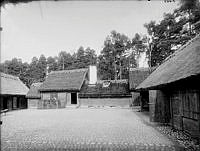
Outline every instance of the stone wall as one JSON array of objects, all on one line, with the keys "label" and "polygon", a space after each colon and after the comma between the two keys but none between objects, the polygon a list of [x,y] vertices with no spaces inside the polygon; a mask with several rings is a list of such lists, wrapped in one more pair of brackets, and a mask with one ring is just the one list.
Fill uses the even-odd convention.
[{"label": "stone wall", "polygon": [[79,105],[82,106],[90,106],[99,107],[97,106],[101,107],[103,106],[122,107],[129,107],[131,102],[131,98],[79,98]]}]

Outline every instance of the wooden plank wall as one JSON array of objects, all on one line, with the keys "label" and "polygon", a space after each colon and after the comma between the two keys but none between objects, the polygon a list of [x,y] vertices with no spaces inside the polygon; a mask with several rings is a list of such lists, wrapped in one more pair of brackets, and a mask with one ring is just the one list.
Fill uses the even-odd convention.
[{"label": "wooden plank wall", "polygon": [[150,90],[149,93],[149,105],[150,117],[150,121],[154,122],[167,123],[169,122],[170,116],[170,109],[168,96],[166,95],[166,91],[160,90]]},{"label": "wooden plank wall", "polygon": [[199,97],[200,91],[198,90],[176,90],[178,91],[174,91],[170,94],[171,112],[172,119],[171,121],[172,125],[177,128],[185,131],[189,133],[198,132],[200,132],[200,101]]}]

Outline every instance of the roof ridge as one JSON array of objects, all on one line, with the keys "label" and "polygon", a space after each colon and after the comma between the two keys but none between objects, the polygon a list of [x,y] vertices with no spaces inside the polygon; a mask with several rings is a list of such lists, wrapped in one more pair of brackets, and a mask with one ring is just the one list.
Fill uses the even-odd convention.
[{"label": "roof ridge", "polygon": [[52,71],[48,74],[57,73],[66,73],[79,72],[89,70],[86,68],[79,68],[81,69],[76,69],[66,70]]}]

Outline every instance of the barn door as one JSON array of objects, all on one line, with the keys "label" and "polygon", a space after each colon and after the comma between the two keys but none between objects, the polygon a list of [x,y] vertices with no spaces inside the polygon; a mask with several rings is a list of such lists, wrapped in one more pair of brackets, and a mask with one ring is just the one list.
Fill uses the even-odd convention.
[{"label": "barn door", "polygon": [[77,93],[71,93],[71,104],[77,104]]},{"label": "barn door", "polygon": [[182,117],[182,102],[178,95],[178,93],[175,93],[175,95],[174,93],[170,99],[171,105],[171,122],[173,126],[179,129],[182,129],[183,128]]}]

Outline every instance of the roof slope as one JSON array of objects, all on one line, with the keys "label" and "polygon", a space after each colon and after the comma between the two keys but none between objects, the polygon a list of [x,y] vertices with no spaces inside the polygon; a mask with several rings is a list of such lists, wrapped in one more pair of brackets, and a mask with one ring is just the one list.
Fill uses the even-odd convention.
[{"label": "roof slope", "polygon": [[148,77],[150,73],[150,69],[148,68],[134,68],[130,70],[129,73],[129,86],[130,90],[133,90],[142,82]]},{"label": "roof slope", "polygon": [[0,94],[16,95],[26,95],[29,89],[28,88],[18,77],[10,75],[3,73],[0,72],[0,86],[1,86],[0,90]]},{"label": "roof slope", "polygon": [[38,82],[39,83],[33,83],[30,88],[26,96],[28,98],[40,98],[40,94],[38,90],[40,87],[42,83]]},{"label": "roof slope", "polygon": [[40,85],[39,91],[80,91],[81,87],[83,84],[86,74],[88,70],[89,69],[76,69],[74,70],[70,70],[54,71],[49,74],[46,79],[41,86]]},{"label": "roof slope", "polygon": [[140,89],[153,88],[177,81],[183,79],[187,78],[194,75],[199,75],[200,73],[200,35],[197,35],[196,37],[187,43],[178,50],[173,54],[151,74],[150,75],[147,79],[142,82],[136,89]]}]

